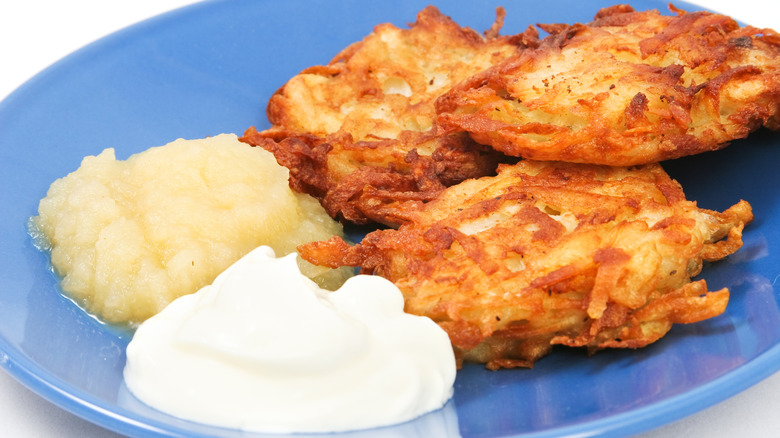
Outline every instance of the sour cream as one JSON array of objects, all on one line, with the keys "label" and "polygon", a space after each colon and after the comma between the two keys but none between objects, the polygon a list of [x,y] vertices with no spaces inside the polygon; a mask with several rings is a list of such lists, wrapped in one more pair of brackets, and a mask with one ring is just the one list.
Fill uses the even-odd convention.
[{"label": "sour cream", "polygon": [[323,290],[299,272],[294,254],[276,259],[272,248],[261,246],[250,253],[219,275],[212,285],[174,301],[160,313],[141,324],[128,347],[124,375],[127,388],[144,403],[175,416],[207,424],[258,432],[286,433],[303,432],[334,432],[370,428],[405,422],[442,407],[452,395],[456,369],[454,355],[447,334],[430,319],[403,313],[403,295],[392,283],[378,276],[357,275],[335,292]]}]

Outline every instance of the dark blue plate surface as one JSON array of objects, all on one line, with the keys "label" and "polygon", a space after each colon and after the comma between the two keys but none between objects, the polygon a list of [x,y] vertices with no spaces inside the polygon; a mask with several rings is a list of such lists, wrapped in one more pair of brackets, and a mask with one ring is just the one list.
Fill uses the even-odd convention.
[{"label": "dark blue plate surface", "polygon": [[[56,404],[102,426],[132,436],[256,436],[186,422],[150,410],[129,396],[121,380],[129,335],[103,326],[59,293],[46,256],[34,248],[24,226],[52,181],[76,169],[83,157],[113,146],[119,158],[180,138],[198,138],[225,132],[242,133],[248,126],[266,127],[265,105],[272,92],[306,66],[325,63],[342,48],[368,34],[377,23],[388,22],[401,26],[411,22],[428,1],[238,1],[205,2],[133,26],[84,48],[39,74],[0,104],[0,365],[28,387]],[[703,323],[675,327],[665,339],[638,351],[606,351],[589,358],[577,350],[558,350],[533,368],[492,372],[470,364],[458,374],[454,399],[442,410],[405,425],[382,429],[383,436],[462,435],[466,437],[523,436],[623,436],[651,429],[702,409],[746,388],[780,369],[780,312],[774,284],[780,274],[777,190],[780,137],[764,130],[745,141],[737,141],[725,150],[666,163],[669,172],[683,184],[689,197],[705,208],[723,209],[743,198],[752,202],[757,219],[746,231],[744,248],[726,260],[706,267],[703,275],[714,289],[727,286],[733,291],[727,313]],[[503,2],[508,12],[504,33],[520,33],[529,23],[589,21],[597,11],[596,3],[573,0],[550,2],[442,1],[439,8],[459,23],[481,31],[489,27],[495,16],[495,6]],[[662,1],[633,1],[635,8],[666,8]],[[376,436],[377,431],[353,433],[349,436]]]}]

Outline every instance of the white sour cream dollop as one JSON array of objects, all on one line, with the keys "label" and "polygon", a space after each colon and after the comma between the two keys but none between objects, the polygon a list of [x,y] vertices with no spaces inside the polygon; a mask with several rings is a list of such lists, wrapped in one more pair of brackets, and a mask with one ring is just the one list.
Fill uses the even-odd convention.
[{"label": "white sour cream dollop", "polygon": [[127,388],[144,403],[169,414],[207,424],[259,432],[287,433],[298,432],[333,432],[369,428],[405,422],[442,407],[452,395],[456,369],[454,355],[447,334],[430,319],[403,313],[403,295],[392,283],[380,277],[360,275],[351,278],[336,292],[325,291],[300,273],[293,254],[276,259],[272,248],[261,246],[241,259],[218,276],[212,285],[174,301],[161,312],[144,322],[138,329],[128,347],[124,375]]}]

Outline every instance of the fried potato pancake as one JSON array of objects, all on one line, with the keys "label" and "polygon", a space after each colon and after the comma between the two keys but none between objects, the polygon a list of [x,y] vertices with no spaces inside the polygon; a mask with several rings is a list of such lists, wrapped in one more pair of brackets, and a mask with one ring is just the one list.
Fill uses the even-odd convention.
[{"label": "fried potato pancake", "polygon": [[542,40],[538,48],[524,51],[454,87],[437,102],[438,118],[436,122],[443,132],[468,131],[477,142],[490,145],[508,154],[532,159],[626,166],[650,163],[722,148],[731,140],[742,138],[761,126],[777,129],[780,124],[780,35],[771,30],[740,26],[729,17],[707,12],[686,12],[672,7],[677,16],[665,16],[654,10],[637,12],[629,6],[621,5],[601,10],[590,24],[539,25],[551,35]]},{"label": "fried potato pancake", "polygon": [[374,222],[394,227],[401,225],[392,215],[396,204],[411,200],[424,201],[432,200],[446,187],[470,178],[495,174],[496,166],[507,157],[486,146],[479,145],[462,132],[438,137],[431,132],[403,131],[398,139],[354,142],[349,134],[335,134],[324,137],[309,135],[289,136],[277,142],[250,128],[240,140],[272,152],[279,163],[290,170],[289,184],[296,191],[309,194],[317,198],[331,217],[359,224]]},{"label": "fried potato pancake", "polygon": [[532,27],[527,35],[507,36],[497,35],[503,23],[504,10],[499,8],[496,22],[484,37],[471,29],[460,26],[432,5],[419,12],[416,22],[407,29],[401,29],[389,23],[379,25],[364,39],[349,46],[335,56],[328,65],[310,67],[293,77],[272,96],[267,107],[268,120],[273,124],[270,133],[280,132],[285,136],[295,133],[303,133],[323,136],[339,132],[350,134],[355,141],[397,138],[404,131],[428,131],[432,126],[435,115],[434,100],[458,82],[499,62],[517,52],[524,42],[536,43],[537,33]]},{"label": "fried potato pancake", "polygon": [[266,113],[273,126],[265,131],[247,130],[241,140],[271,151],[281,164],[291,169],[291,187],[318,197],[332,216],[359,224],[375,221],[391,225],[373,206],[380,207],[391,199],[430,199],[444,187],[469,178],[495,174],[496,164],[505,157],[491,148],[480,145],[465,135],[437,135],[432,128],[435,111],[434,100],[456,83],[503,60],[524,48],[538,43],[538,32],[531,26],[522,34],[511,36],[498,35],[505,15],[503,9],[498,9],[496,22],[483,36],[468,28],[461,27],[434,7],[430,6],[420,12],[415,23],[408,29],[401,29],[391,24],[379,24],[369,36],[343,50],[328,65],[310,67],[291,79],[271,97]]},{"label": "fried potato pancake", "polygon": [[705,280],[692,281],[706,261],[717,261],[741,248],[743,227],[753,219],[750,205],[743,200],[723,212],[702,209],[686,199],[681,187],[657,163],[632,168],[525,160],[513,165],[502,165],[497,176],[466,181],[442,191],[436,199],[424,204],[412,202],[397,216],[406,222],[397,229],[371,231],[358,245],[351,246],[339,238],[299,246],[301,256],[314,264],[333,267],[359,265],[364,273],[378,274],[394,282],[404,292],[407,312],[430,317],[447,331],[460,360],[486,363],[488,368],[529,367],[556,344],[586,348],[592,352],[606,348],[639,348],[660,339],[675,323],[692,323],[719,315],[727,306],[729,290],[708,291]]}]

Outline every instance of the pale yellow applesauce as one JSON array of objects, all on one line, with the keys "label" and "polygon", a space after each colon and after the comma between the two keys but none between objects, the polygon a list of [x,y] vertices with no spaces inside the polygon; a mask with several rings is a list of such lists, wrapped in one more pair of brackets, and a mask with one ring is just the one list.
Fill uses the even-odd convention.
[{"label": "pale yellow applesauce", "polygon": [[[308,195],[293,192],[288,185],[288,169],[279,166],[270,152],[239,142],[235,135],[225,134],[204,139],[176,141],[132,156],[125,161],[117,160],[113,149],[106,149],[100,155],[85,157],[78,170],[54,182],[39,206],[39,215],[31,218],[31,231],[44,249],[51,251],[52,266],[61,278],[61,289],[89,311],[107,322],[136,324],[157,313],[177,297],[195,292],[213,281],[216,276],[241,257],[260,245],[269,245],[281,256],[294,252],[297,245],[314,240],[324,240],[343,233],[341,225],[329,217],[317,201]],[[323,287],[334,290],[353,273],[348,269],[333,270],[315,266],[298,259],[302,272]]]}]

